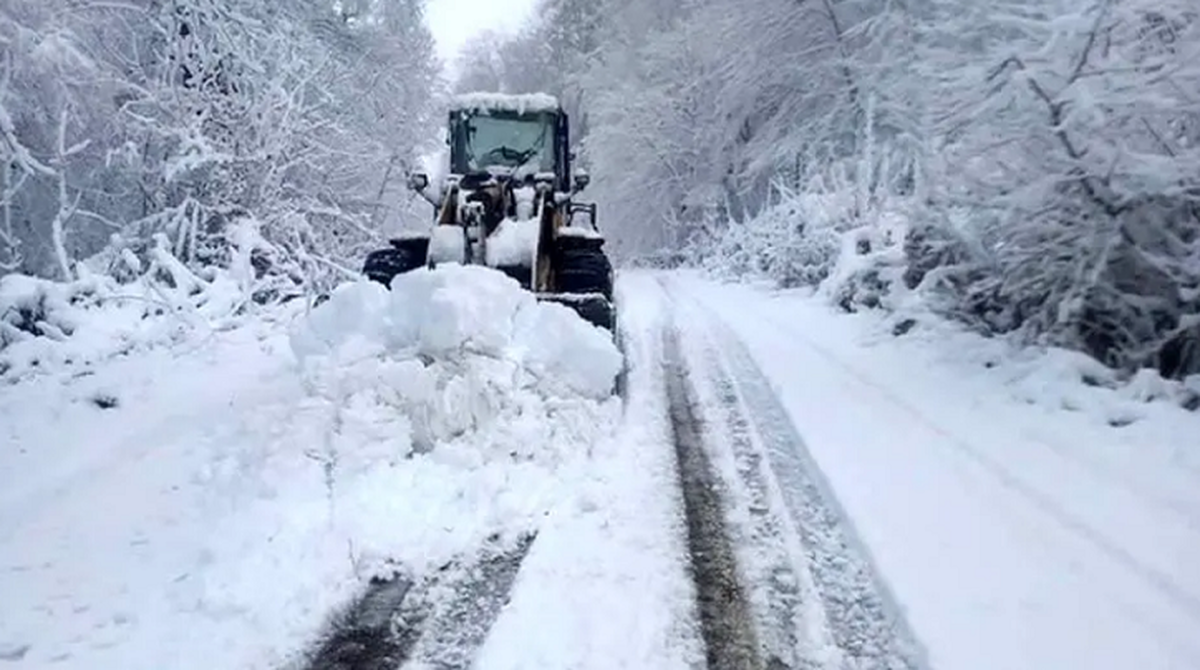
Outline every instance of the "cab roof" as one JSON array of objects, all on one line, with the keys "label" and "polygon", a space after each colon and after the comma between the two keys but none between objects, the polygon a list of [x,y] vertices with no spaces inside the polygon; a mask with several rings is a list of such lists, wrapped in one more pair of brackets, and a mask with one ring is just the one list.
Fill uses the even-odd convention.
[{"label": "cab roof", "polygon": [[561,108],[557,98],[544,93],[522,94],[508,94],[488,92],[474,92],[456,96],[451,102],[451,108],[456,111],[473,111],[480,112],[497,111],[514,112],[518,114],[545,112],[558,112]]}]

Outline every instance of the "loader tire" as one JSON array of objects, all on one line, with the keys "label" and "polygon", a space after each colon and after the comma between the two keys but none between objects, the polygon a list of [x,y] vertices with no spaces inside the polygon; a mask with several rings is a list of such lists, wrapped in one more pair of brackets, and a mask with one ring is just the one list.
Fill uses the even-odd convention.
[{"label": "loader tire", "polygon": [[412,271],[425,265],[426,261],[426,254],[417,253],[414,249],[402,247],[375,250],[369,253],[364,261],[363,272],[370,280],[378,282],[389,288],[392,280],[397,275]]},{"label": "loader tire", "polygon": [[570,247],[559,250],[557,261],[557,290],[562,293],[581,294],[599,294],[604,296],[607,301],[611,301],[613,288],[611,263],[601,249],[597,247]]},{"label": "loader tire", "polygon": [[611,301],[601,296],[594,294],[577,298],[566,299],[561,297],[551,298],[542,298],[551,302],[555,302],[571,309],[580,317],[591,324],[615,334],[616,315],[615,308]]},{"label": "loader tire", "polygon": [[588,322],[596,326],[614,333],[616,315],[614,307],[608,299],[602,299],[598,298],[590,298],[578,303],[574,307],[577,313]]}]

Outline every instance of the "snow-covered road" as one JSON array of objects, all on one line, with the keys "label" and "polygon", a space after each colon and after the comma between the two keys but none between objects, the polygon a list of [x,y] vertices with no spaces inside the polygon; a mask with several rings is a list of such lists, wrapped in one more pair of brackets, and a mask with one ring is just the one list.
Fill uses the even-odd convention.
[{"label": "snow-covered road", "polygon": [[349,289],[311,316],[295,313],[71,373],[47,373],[0,389],[0,668],[318,668],[330,641],[330,620],[377,578],[402,580],[398,653],[406,669],[437,668],[911,668],[949,669],[1200,668],[1200,416],[1177,407],[1150,381],[1120,390],[1102,388],[1103,373],[1067,354],[1021,352],[942,326],[920,323],[898,338],[882,315],[837,315],[817,298],[708,281],[687,273],[624,272],[617,287],[627,371],[624,397],[605,400],[594,393],[611,373],[604,345],[575,330],[556,305],[538,308],[474,271],[449,279],[470,285],[458,292],[436,278],[384,295],[371,286]]},{"label": "snow-covered road", "polygon": [[[916,329],[898,340],[878,315],[834,316],[817,300],[711,283],[685,276],[669,279],[681,331],[708,335],[731,369],[761,368],[772,389],[752,379],[738,386],[745,401],[769,415],[778,403],[792,424],[775,426],[776,434],[797,430],[927,653],[932,668],[1200,668],[1200,470],[1200,417],[1171,404],[1084,385],[1072,357],[1026,353],[1027,361],[998,344],[944,328]],[[801,489],[783,466],[774,469],[784,491]]]}]

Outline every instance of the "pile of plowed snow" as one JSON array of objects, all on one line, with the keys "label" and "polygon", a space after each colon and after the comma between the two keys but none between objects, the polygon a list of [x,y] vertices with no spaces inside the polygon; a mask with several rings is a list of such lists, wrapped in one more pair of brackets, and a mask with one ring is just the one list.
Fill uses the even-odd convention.
[{"label": "pile of plowed snow", "polygon": [[340,364],[371,357],[399,360],[439,361],[456,369],[465,360],[489,359],[492,373],[507,370],[515,387],[536,388],[543,393],[601,398],[610,395],[622,361],[608,333],[583,321],[566,306],[539,302],[512,279],[494,270],[478,266],[446,265],[434,270],[422,269],[395,278],[390,291],[375,282],[347,284],[334,291],[329,301],[316,309],[292,335],[292,347],[301,362],[319,358]]},{"label": "pile of plowed snow", "polygon": [[[385,496],[395,520],[406,519],[413,531],[426,524],[437,537],[467,534],[455,551],[467,551],[489,533],[532,530],[533,521],[553,503],[568,469],[585,461],[594,443],[614,430],[620,406],[612,392],[622,358],[606,331],[595,328],[561,305],[541,303],[504,274],[485,267],[446,265],[433,270],[423,269],[397,277],[389,290],[371,281],[343,285],[294,328],[289,338],[311,401],[336,409],[336,433],[326,455],[342,473],[362,472],[362,487],[339,486],[362,505],[363,517],[372,517]],[[425,540],[400,547],[395,536],[381,539],[380,553],[410,561],[428,560],[430,552]],[[406,494],[427,488],[419,498],[410,500]],[[397,474],[406,484],[395,488]],[[443,497],[437,508],[426,505]]]}]

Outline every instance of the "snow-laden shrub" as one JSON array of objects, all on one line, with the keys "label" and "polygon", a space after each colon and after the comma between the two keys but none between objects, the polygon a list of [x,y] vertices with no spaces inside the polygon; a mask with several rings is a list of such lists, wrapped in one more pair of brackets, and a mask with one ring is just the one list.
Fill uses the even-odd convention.
[{"label": "snow-laden shrub", "polygon": [[701,267],[718,275],[736,278],[769,278],[783,287],[816,286],[830,276],[834,269],[841,245],[840,234],[854,226],[848,199],[839,195],[801,195],[784,192],[780,203],[743,223],[729,223],[710,240],[704,240],[696,251]]},{"label": "snow-laden shrub", "polygon": [[833,272],[821,286],[821,291],[844,311],[853,312],[863,309],[874,309],[892,306],[889,299],[892,293],[902,288],[903,278],[906,273],[906,260],[902,244],[903,237],[896,228],[876,226],[863,226],[842,234],[840,252]]},{"label": "snow-laden shrub", "polygon": [[1176,379],[1200,371],[1200,335],[1193,320],[1200,311],[1200,208],[1200,122],[1193,93],[1200,87],[1200,25],[1193,1],[1167,0],[1160,2],[1100,2],[1065,5],[1029,14],[1019,3],[937,28],[926,42],[932,55],[953,57],[937,70],[937,95],[929,100],[931,116],[944,118],[943,143],[925,165],[930,193],[939,209],[953,204],[979,212],[964,230],[981,251],[965,273],[961,263],[950,274],[954,285],[943,307],[990,333],[1013,333],[1020,341],[1072,348],[1126,373],[1149,365]]},{"label": "snow-laden shrub", "polygon": [[692,260],[692,252],[696,251],[696,247],[684,250],[660,249],[650,252],[637,254],[626,258],[623,263],[624,267],[669,270],[689,266]]},{"label": "snow-laden shrub", "polygon": [[974,225],[974,242],[945,223],[913,228],[906,243],[908,266],[904,281],[910,289],[920,287],[931,308],[988,334],[1012,333],[1023,342],[1056,346],[1083,352],[1113,368],[1128,371],[1151,366],[1170,379],[1200,373],[1200,220],[1191,206],[1157,198],[1130,203],[1119,209],[1106,208],[1077,190],[1066,189],[1037,216],[1018,223],[987,221]]},{"label": "snow-laden shrub", "polygon": [[75,268],[81,277],[71,282],[59,282],[15,273],[0,277],[0,379],[14,381],[31,374],[84,367],[103,359],[143,348],[179,342],[195,331],[206,332],[272,301],[264,298],[264,291],[273,286],[273,278],[255,271],[253,257],[257,247],[249,222],[243,236],[233,248],[228,267],[208,267],[194,272],[171,253],[169,242],[161,235],[153,246],[137,249],[115,246]]},{"label": "snow-laden shrub", "polygon": [[[710,240],[698,240],[695,253],[702,267],[718,276],[734,278],[766,278],[783,288],[806,286],[817,288],[834,304],[846,311],[887,307],[890,293],[918,284],[925,274],[940,264],[946,243],[933,240],[928,233],[911,232],[903,198],[877,199],[865,213],[853,188],[846,187],[823,193],[797,193],[781,189],[781,202],[742,224],[729,224]],[[924,260],[915,263],[909,256],[909,247],[914,244],[930,247],[919,254]]]}]

